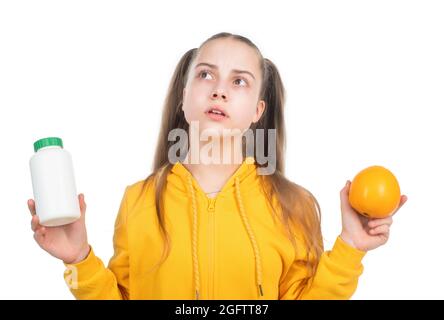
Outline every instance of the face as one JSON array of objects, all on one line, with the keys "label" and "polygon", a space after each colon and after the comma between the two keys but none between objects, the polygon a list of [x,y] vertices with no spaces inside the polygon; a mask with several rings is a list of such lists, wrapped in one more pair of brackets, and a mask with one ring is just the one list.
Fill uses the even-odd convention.
[{"label": "face", "polygon": [[[205,44],[198,53],[190,67],[187,81],[183,94],[183,109],[187,122],[199,121],[199,132],[208,129],[214,130],[221,135],[223,129],[238,129],[242,132],[249,128],[251,124],[259,120],[265,109],[265,102],[259,99],[262,77],[259,61],[259,57],[255,50],[246,44],[234,39],[216,39]],[[215,109],[221,111],[224,115],[219,115]]]}]

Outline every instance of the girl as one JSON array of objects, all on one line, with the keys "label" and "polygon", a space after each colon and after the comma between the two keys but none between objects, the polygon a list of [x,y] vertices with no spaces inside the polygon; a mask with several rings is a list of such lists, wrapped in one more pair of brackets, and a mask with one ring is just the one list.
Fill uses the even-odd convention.
[{"label": "girl", "polygon": [[[340,192],[342,219],[342,230],[331,251],[324,251],[320,225],[320,211],[317,201],[309,191],[284,177],[284,88],[277,67],[262,55],[257,47],[247,38],[227,33],[220,33],[208,39],[198,48],[190,50],[182,57],[173,75],[166,99],[152,174],[126,188],[115,223],[114,254],[106,268],[88,243],[85,222],[86,205],[83,194],[78,195],[82,216],[77,222],[65,226],[46,228],[39,224],[33,200],[28,200],[35,240],[42,248],[66,264],[65,278],[73,295],[79,299],[349,299],[354,292],[363,269],[361,261],[365,254],[387,242],[392,218],[368,219],[355,212],[348,203],[349,180]],[[245,140],[240,148],[224,144],[220,150],[212,150],[218,160],[236,157],[242,161],[219,161],[208,164],[190,161],[204,145],[200,138],[193,137],[191,125],[198,123],[200,136],[207,129],[216,133],[209,141],[216,145],[219,138],[232,141],[251,129],[255,138],[259,138],[256,129],[275,130],[275,142],[265,133],[262,145],[253,147],[254,156],[261,146],[273,156],[264,163],[246,152]],[[177,161],[171,161],[175,144],[170,135],[175,128],[189,134],[186,140],[179,145],[188,152]],[[275,163],[271,174],[259,174],[259,170]],[[230,129],[239,129],[241,134],[227,138],[225,132]],[[398,210],[408,198],[402,195]]]}]

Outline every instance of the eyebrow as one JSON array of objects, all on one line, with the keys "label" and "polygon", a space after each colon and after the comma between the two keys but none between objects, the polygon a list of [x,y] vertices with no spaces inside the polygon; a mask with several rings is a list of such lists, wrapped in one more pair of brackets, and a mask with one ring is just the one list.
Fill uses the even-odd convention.
[{"label": "eyebrow", "polygon": [[[218,69],[218,67],[216,65],[208,63],[203,62],[196,65],[195,69],[201,66],[206,66],[213,69]],[[237,74],[244,73],[249,74],[252,78],[256,80],[253,74],[249,71],[245,70],[233,69],[232,72]]]}]

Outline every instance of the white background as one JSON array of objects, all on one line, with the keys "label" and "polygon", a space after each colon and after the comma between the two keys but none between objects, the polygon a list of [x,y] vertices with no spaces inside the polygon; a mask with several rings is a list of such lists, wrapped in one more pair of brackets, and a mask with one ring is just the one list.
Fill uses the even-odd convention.
[{"label": "white background", "polygon": [[0,2],[0,125],[1,149],[0,182],[1,216],[0,299],[73,299],[63,280],[64,265],[40,249],[33,240],[26,200],[33,197],[28,162],[33,153],[33,141],[46,136],[60,136],[73,157],[78,190],[86,195],[89,240],[98,255],[107,263],[112,254],[113,225],[125,187],[146,177],[150,171],[160,120],[160,111],[173,70],[183,53],[217,32],[228,31],[249,37],[279,68],[287,90],[286,118],[288,139],[287,176],[312,191],[321,204],[326,249],[330,248],[341,229],[339,193],[345,182],[366,166],[380,163],[394,172],[409,200],[395,217],[390,240],[386,245],[368,253],[364,260],[365,270],[353,299],[442,299],[444,282],[442,185],[444,170],[442,109],[444,105],[444,4],[439,1],[221,1],[4,1]]}]

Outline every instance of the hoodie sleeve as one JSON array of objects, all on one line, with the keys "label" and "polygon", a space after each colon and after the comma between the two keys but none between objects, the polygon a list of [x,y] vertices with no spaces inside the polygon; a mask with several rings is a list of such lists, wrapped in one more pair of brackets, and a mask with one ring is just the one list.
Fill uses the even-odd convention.
[{"label": "hoodie sleeve", "polygon": [[362,274],[363,270],[362,260],[366,253],[354,248],[349,245],[338,236],[331,251],[325,251],[321,256],[314,276],[309,277],[306,265],[306,261],[296,259],[290,267],[279,287],[280,295],[280,299],[292,300],[297,299],[311,299],[315,300],[332,299],[336,300],[343,299],[349,299],[356,290],[359,276]]},{"label": "hoodie sleeve", "polygon": [[93,299],[129,299],[129,263],[127,233],[127,187],[124,194],[115,223],[113,240],[114,250],[114,255],[110,260],[107,269],[104,265],[101,259],[96,256],[92,248],[87,258],[80,262],[75,264],[65,264],[66,268],[64,274],[65,280],[71,292],[75,298],[80,300]]}]

